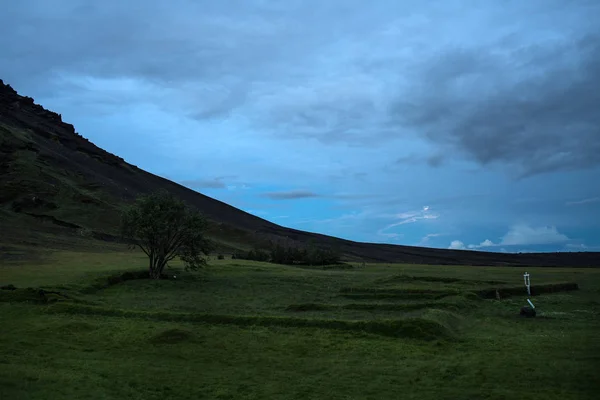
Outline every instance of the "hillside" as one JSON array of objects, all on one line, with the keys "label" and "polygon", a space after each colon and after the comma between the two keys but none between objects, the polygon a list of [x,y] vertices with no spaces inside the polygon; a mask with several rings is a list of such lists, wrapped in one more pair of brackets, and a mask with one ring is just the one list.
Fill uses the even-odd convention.
[{"label": "hillside", "polygon": [[138,168],[98,147],[76,132],[73,125],[63,122],[61,116],[36,104],[32,98],[22,96],[0,80],[0,233],[0,245],[74,246],[86,240],[118,240],[117,234],[120,206],[141,194],[164,188],[200,210],[212,221],[210,234],[224,252],[248,248],[269,241],[286,241],[295,245],[305,244],[312,240],[319,244],[333,245],[340,249],[346,258],[355,260],[433,264],[510,265],[578,266],[600,266],[600,253],[567,253],[509,254],[422,248],[406,246],[360,243],[282,227]]}]

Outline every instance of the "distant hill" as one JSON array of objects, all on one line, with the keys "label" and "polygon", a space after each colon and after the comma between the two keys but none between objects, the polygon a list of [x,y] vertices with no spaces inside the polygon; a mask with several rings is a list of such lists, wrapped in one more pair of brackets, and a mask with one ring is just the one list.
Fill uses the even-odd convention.
[{"label": "distant hill", "polygon": [[210,235],[220,246],[220,251],[225,252],[265,245],[268,241],[285,242],[299,247],[313,241],[318,245],[336,246],[348,260],[434,264],[584,266],[600,266],[600,253],[545,253],[511,254],[423,248],[407,246],[361,243],[282,227],[163,178],[147,172],[98,147],[76,132],[73,125],[63,122],[61,116],[36,104],[32,98],[22,96],[0,79],[0,245],[23,244],[43,246],[60,243],[64,246],[86,239],[112,241],[118,240],[119,210],[122,205],[133,200],[137,195],[164,188],[204,213],[211,221]]}]

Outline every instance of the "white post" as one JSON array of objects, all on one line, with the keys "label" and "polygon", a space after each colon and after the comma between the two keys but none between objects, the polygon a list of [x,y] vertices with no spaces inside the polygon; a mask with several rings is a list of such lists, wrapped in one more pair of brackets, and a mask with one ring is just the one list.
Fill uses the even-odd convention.
[{"label": "white post", "polygon": [[524,278],[525,286],[527,287],[527,291],[528,295],[531,295],[530,290],[530,275],[526,272],[525,271]]},{"label": "white post", "polygon": [[[525,285],[527,289],[528,296],[531,296],[530,285],[530,274],[529,274],[526,272],[525,271],[524,278]],[[533,304],[530,300],[531,299],[527,299],[527,301],[533,310],[535,310],[535,306]]]}]

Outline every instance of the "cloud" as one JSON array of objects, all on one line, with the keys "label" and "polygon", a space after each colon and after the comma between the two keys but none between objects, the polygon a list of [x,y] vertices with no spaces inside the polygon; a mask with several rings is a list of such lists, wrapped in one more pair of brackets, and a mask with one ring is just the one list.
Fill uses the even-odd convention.
[{"label": "cloud", "polygon": [[395,218],[399,220],[385,227],[384,230],[388,229],[392,227],[416,222],[422,220],[437,219],[440,215],[430,212],[430,206],[423,206],[422,210],[405,212],[394,215]]},{"label": "cloud", "polygon": [[529,245],[552,244],[564,242],[570,240],[567,236],[557,231],[556,227],[552,226],[540,227],[535,228],[524,224],[514,226],[503,236],[499,245],[507,246],[510,245]]},{"label": "cloud", "polygon": [[449,249],[459,250],[463,250],[466,249],[466,248],[463,242],[459,240],[453,240],[448,248]]},{"label": "cloud", "polygon": [[428,155],[424,155],[412,153],[411,154],[398,158],[395,163],[398,164],[407,164],[411,165],[418,164],[425,164],[429,166],[434,168],[442,166],[445,160],[445,156],[441,153],[437,153]]},{"label": "cloud", "polygon": [[[598,86],[598,29],[593,18],[600,10],[599,1],[560,2],[543,0],[491,2],[472,8],[459,1],[433,2],[402,1],[400,14],[390,1],[333,0],[325,2],[234,0],[228,2],[137,0],[122,2],[86,2],[78,0],[7,2],[0,15],[0,70],[4,80],[75,125],[78,131],[100,146],[153,173],[183,182],[237,207],[287,215],[286,225],[361,240],[383,240],[406,244],[419,242],[430,232],[440,232],[485,250],[500,246],[482,246],[484,237],[496,244],[507,230],[506,221],[525,221],[537,227],[550,221],[591,246],[600,234],[600,211],[593,207],[597,202],[581,202],[600,195],[589,183],[598,177],[598,92],[589,89]],[[513,194],[545,200],[515,204]],[[443,238],[429,237],[425,243],[447,247]],[[277,201],[313,197],[312,201]],[[237,175],[236,179],[220,179],[216,176]],[[564,249],[564,242],[546,248]],[[297,188],[312,190],[279,191]]]},{"label": "cloud", "polygon": [[248,213],[259,216],[264,217],[270,214],[269,212],[263,210],[247,209],[243,211],[245,211]]},{"label": "cloud", "polygon": [[221,177],[217,177],[212,179],[183,180],[181,184],[188,187],[193,188],[204,189],[202,188],[223,189],[228,187],[223,181],[224,179],[231,178],[235,178],[235,176],[225,176]]},{"label": "cloud", "polygon": [[396,220],[396,221],[378,230],[378,235],[386,237],[394,238],[398,237],[397,233],[393,233],[385,232],[392,228],[407,224],[411,224],[423,220],[430,220],[437,219],[440,215],[431,212],[429,206],[424,206],[421,210],[417,211],[412,211],[400,213],[391,216]]},{"label": "cloud", "polygon": [[577,205],[581,205],[586,204],[600,202],[600,197],[595,197],[593,198],[588,198],[576,201],[571,201],[566,203],[567,206]]},{"label": "cloud", "polygon": [[270,192],[262,194],[262,196],[274,200],[290,200],[295,199],[310,198],[319,197],[319,195],[311,191],[303,190],[293,190],[289,191]]},{"label": "cloud", "polygon": [[493,242],[487,239],[486,239],[478,245],[470,244],[469,243],[468,248],[473,249],[477,249],[485,247],[497,246]]},{"label": "cloud", "polygon": [[591,90],[590,87],[600,87],[600,35],[582,34],[574,39],[558,39],[529,44],[498,41],[495,45],[482,47],[458,47],[441,50],[423,61],[420,67],[409,78],[416,83],[391,106],[392,117],[399,129],[408,128],[415,130],[449,154],[458,153],[466,156],[484,166],[496,163],[509,166],[522,177],[555,171],[584,169],[600,165],[600,112],[600,92]]},{"label": "cloud", "polygon": [[[511,227],[497,244],[488,239],[485,240],[479,244],[470,244],[466,247],[473,250],[478,249],[494,248],[501,247],[500,251],[505,251],[505,246],[533,246],[553,245],[563,243],[570,241],[569,237],[559,232],[556,227],[552,226],[538,227],[534,227],[524,224],[518,224]],[[570,247],[571,243],[566,243],[565,246]],[[529,249],[519,251],[534,251]]]},{"label": "cloud", "polygon": [[415,245],[418,246],[427,246],[427,245],[432,237],[433,238],[441,236],[441,234],[439,233],[430,233],[421,238],[421,240]]}]

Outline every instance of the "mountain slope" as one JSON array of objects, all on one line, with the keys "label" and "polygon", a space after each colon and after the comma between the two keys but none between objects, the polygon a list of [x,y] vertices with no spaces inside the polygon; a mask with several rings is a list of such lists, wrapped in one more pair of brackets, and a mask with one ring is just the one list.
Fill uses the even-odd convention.
[{"label": "mountain slope", "polygon": [[[161,188],[166,189],[201,211],[212,221],[210,235],[219,243],[222,251],[230,251],[264,244],[268,241],[285,241],[293,245],[303,245],[312,240],[319,244],[337,246],[348,259],[372,261],[438,264],[591,266],[600,264],[600,253],[507,254],[422,248],[406,246],[360,243],[282,227],[138,168],[96,146],[76,132],[73,125],[63,122],[61,116],[34,103],[32,98],[22,96],[0,80],[0,231],[2,235],[0,243],[26,243],[43,245],[49,240],[60,238],[91,237],[103,240],[117,240],[120,207],[142,193],[148,193]],[[72,243],[75,239],[64,239],[64,243]]]}]

